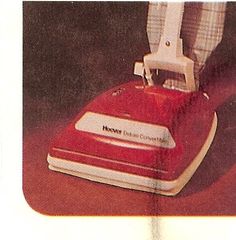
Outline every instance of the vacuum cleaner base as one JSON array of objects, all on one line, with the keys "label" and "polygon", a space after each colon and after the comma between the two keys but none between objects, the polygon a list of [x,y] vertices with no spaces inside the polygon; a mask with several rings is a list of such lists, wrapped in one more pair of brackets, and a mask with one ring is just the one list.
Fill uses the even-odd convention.
[{"label": "vacuum cleaner base", "polygon": [[94,181],[130,189],[138,190],[170,196],[176,195],[185,185],[190,179],[202,161],[208,150],[213,140],[216,131],[217,123],[217,116],[215,112],[211,128],[207,138],[200,151],[189,166],[188,166],[178,178],[170,181],[156,179],[122,172],[105,168],[93,166],[71,161],[64,159],[53,157],[49,155],[47,159],[49,164],[49,169],[60,172]]}]

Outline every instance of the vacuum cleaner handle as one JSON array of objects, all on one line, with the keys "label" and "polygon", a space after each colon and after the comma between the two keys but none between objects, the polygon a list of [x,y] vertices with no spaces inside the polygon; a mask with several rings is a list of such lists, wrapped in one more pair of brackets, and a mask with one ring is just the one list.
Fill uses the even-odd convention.
[{"label": "vacuum cleaner handle", "polygon": [[182,40],[180,37],[180,32],[184,9],[184,3],[168,3],[168,5],[166,11],[165,21],[164,26],[163,33],[160,40],[158,51],[159,54],[163,55],[162,58],[175,58],[179,56],[183,55],[182,48]]},{"label": "vacuum cleaner handle", "polygon": [[196,83],[194,77],[194,62],[190,59],[183,55],[183,47],[182,40],[180,37],[180,33],[182,22],[184,7],[184,2],[180,2],[176,3],[168,3],[166,12],[164,29],[162,34],[157,52],[152,53],[144,56],[143,63],[136,63],[134,73],[142,76],[146,78],[148,85],[155,85],[152,79],[152,75],[150,69],[156,69],[158,75],[158,70],[160,69],[174,72],[184,74],[186,83],[182,86],[180,88],[185,91],[196,91],[197,89]]}]

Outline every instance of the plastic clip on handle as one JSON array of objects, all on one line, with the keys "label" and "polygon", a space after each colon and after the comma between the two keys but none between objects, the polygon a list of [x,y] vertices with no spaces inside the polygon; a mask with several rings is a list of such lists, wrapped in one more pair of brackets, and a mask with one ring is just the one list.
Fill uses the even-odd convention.
[{"label": "plastic clip on handle", "polygon": [[194,77],[194,62],[190,59],[183,55],[183,51],[182,40],[180,37],[180,33],[182,22],[184,7],[184,3],[179,2],[177,3],[168,3],[166,12],[165,23],[163,31],[157,52],[152,53],[144,56],[144,61],[141,68],[141,63],[135,63],[135,74],[144,76],[144,71],[147,82],[150,86],[154,85],[150,69],[156,69],[158,74],[158,69],[184,74],[185,78],[185,84],[182,90],[191,92],[197,90],[197,88]]}]

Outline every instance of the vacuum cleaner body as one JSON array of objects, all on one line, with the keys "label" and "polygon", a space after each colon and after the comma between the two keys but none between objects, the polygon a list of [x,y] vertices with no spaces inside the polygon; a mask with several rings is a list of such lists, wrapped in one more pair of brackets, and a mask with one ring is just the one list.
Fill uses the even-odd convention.
[{"label": "vacuum cleaner body", "polygon": [[168,195],[174,195],[181,190],[191,177],[203,158],[214,136],[216,118],[214,112],[210,107],[208,98],[202,91],[192,92],[183,92],[164,88],[160,86],[144,86],[141,81],[132,81],[105,92],[96,98],[82,110],[72,123],[60,134],[52,142],[48,156],[48,160],[50,169],[96,181],[129,188]]},{"label": "vacuum cleaner body", "polygon": [[[48,160],[50,169],[96,181],[123,187],[168,195],[176,195],[189,180],[203,159],[213,139],[216,128],[216,115],[210,105],[208,95],[198,90],[194,75],[194,62],[183,54],[182,40],[180,36],[180,30],[184,8],[184,3],[168,3],[163,34],[161,38],[157,52],[152,53],[144,56],[143,63],[136,63],[134,73],[143,77],[143,82],[133,81],[110,90],[98,97],[85,107],[65,131],[54,140],[49,151]],[[185,77],[185,81],[173,79],[166,79],[163,86],[156,86],[152,78],[153,70],[158,74],[158,70],[164,70],[181,74]]]}]

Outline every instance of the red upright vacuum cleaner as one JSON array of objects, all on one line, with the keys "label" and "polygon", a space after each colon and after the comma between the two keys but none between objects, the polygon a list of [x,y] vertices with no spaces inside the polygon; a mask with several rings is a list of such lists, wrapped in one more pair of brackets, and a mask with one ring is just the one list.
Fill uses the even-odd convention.
[{"label": "red upright vacuum cleaner", "polygon": [[[96,98],[85,107],[68,127],[52,141],[47,159],[50,169],[60,172],[99,182],[126,188],[168,195],[176,195],[191,178],[206,154],[214,138],[217,122],[216,114],[210,106],[207,94],[199,90],[195,80],[193,70],[194,62],[190,59],[183,55],[182,44],[180,37],[180,31],[183,15],[184,3],[168,3],[166,14],[164,31],[161,38],[158,51],[144,56],[143,63],[136,63],[134,73],[143,76],[141,81],[131,81],[107,91]],[[184,76],[185,81],[177,79],[166,79],[163,85],[155,84],[152,75],[153,70],[157,72],[158,79],[158,70],[175,72]]]}]

